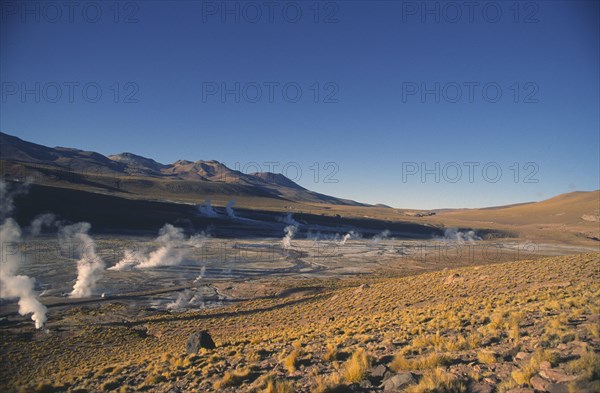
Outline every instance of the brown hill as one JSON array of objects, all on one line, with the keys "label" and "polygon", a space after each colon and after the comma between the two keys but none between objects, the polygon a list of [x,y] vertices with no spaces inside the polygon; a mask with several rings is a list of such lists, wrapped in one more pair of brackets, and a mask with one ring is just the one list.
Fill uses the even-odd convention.
[{"label": "brown hill", "polygon": [[448,226],[466,226],[492,228],[518,231],[522,236],[537,240],[552,241],[571,241],[573,235],[579,238],[600,241],[600,190],[585,192],[581,191],[562,194],[552,198],[537,202],[487,208],[438,211],[436,217],[427,217],[426,221],[439,220]]},{"label": "brown hill", "polygon": [[441,216],[477,221],[492,222],[509,225],[528,224],[560,224],[573,225],[598,222],[600,211],[600,190],[588,192],[573,192],[561,195],[539,202],[479,209],[471,209],[441,212]]}]

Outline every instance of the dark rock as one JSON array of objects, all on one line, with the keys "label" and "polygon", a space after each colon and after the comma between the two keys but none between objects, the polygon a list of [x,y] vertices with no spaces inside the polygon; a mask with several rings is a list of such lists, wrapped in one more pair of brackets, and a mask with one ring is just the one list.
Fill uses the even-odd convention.
[{"label": "dark rock", "polygon": [[544,379],[539,376],[535,376],[530,379],[531,386],[537,391],[552,393],[568,393],[569,389],[567,384],[559,384],[550,382]]},{"label": "dark rock", "polygon": [[518,352],[514,357],[515,360],[520,361],[528,359],[530,355],[528,353],[524,352]]},{"label": "dark rock", "polygon": [[372,378],[373,377],[382,379],[388,370],[386,366],[382,364],[380,364],[374,368],[371,373]]},{"label": "dark rock", "polygon": [[576,376],[568,375],[562,370],[558,369],[544,369],[539,372],[540,376],[544,378],[553,382],[559,383],[570,382],[576,379]]},{"label": "dark rock", "polygon": [[395,375],[395,372],[389,369],[386,365],[390,361],[386,360],[387,356],[379,359],[379,362],[381,362],[372,369],[369,375],[369,379],[375,384],[379,385],[383,382]]},{"label": "dark rock", "polygon": [[546,392],[547,391],[550,384],[551,383],[547,381],[539,376],[535,375],[537,376],[533,376],[530,380],[530,383],[533,388],[538,391]]},{"label": "dark rock", "polygon": [[203,330],[192,334],[188,339],[186,345],[186,352],[189,354],[196,354],[202,348],[211,349],[215,349],[216,346],[212,338],[208,332]]},{"label": "dark rock", "polygon": [[471,384],[468,388],[468,392],[471,393],[491,393],[494,391],[494,387],[492,385],[484,383],[479,382]]},{"label": "dark rock", "polygon": [[502,353],[502,355],[501,355],[505,361],[510,361],[516,358],[517,354],[520,352],[520,348],[519,346],[515,346],[511,348]]},{"label": "dark rock", "polygon": [[371,382],[367,380],[364,380],[360,382],[359,386],[363,389],[369,389],[373,387],[372,383]]},{"label": "dark rock", "polygon": [[539,366],[539,367],[541,370],[550,369],[552,368],[551,363],[547,361],[542,361]]},{"label": "dark rock", "polygon": [[416,380],[410,371],[405,373],[399,373],[384,381],[380,386],[385,392],[389,392],[397,390],[416,383]]},{"label": "dark rock", "polygon": [[570,334],[565,334],[561,339],[562,343],[568,343],[575,340],[576,337],[574,333],[568,333]]}]

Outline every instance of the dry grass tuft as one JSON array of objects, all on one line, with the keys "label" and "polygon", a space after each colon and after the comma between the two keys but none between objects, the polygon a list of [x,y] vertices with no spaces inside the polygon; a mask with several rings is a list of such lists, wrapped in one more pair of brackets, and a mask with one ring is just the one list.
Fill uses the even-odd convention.
[{"label": "dry grass tuft", "polygon": [[433,370],[427,371],[417,385],[410,386],[407,390],[407,393],[462,393],[467,391],[465,384],[458,379],[454,374],[447,372],[440,368]]},{"label": "dry grass tuft", "polygon": [[536,351],[531,357],[528,363],[524,365],[520,368],[512,371],[511,374],[512,379],[519,385],[526,385],[530,386],[530,379],[537,373],[542,362],[547,361],[553,366],[557,364],[559,358],[557,353],[550,350],[545,349]]},{"label": "dry grass tuft", "polygon": [[394,371],[407,370],[423,370],[435,368],[441,366],[447,365],[451,360],[446,354],[432,353],[414,358],[408,359],[399,353],[395,357],[389,367]]},{"label": "dry grass tuft", "polygon": [[347,360],[344,366],[343,375],[345,381],[352,383],[359,382],[363,380],[369,367],[369,360],[366,351],[362,348],[358,348],[353,354],[351,358]]},{"label": "dry grass tuft", "polygon": [[334,373],[326,376],[319,376],[315,377],[315,381],[314,386],[311,390],[311,393],[330,393],[341,392],[344,386],[342,383],[342,376],[338,373]]},{"label": "dry grass tuft", "polygon": [[481,351],[477,353],[477,357],[479,362],[485,364],[493,364],[497,362],[498,360],[495,353],[490,351]]},{"label": "dry grass tuft", "polygon": [[579,359],[573,360],[567,364],[567,370],[572,373],[577,375],[587,380],[591,381],[600,379],[600,355],[588,349]]},{"label": "dry grass tuft", "polygon": [[214,383],[214,388],[218,390],[227,387],[235,386],[239,386],[243,381],[249,377],[250,373],[250,368],[243,368],[238,370],[230,371],[226,371],[224,374],[222,379]]},{"label": "dry grass tuft", "polygon": [[270,379],[267,383],[267,387],[264,389],[263,393],[294,393],[294,387],[292,383],[288,381],[282,380],[274,381]]},{"label": "dry grass tuft", "polygon": [[282,360],[282,364],[285,369],[290,373],[292,373],[296,371],[297,361],[299,354],[298,350],[293,350],[289,355]]},{"label": "dry grass tuft", "polygon": [[338,360],[338,352],[337,345],[330,343],[327,346],[326,352],[323,357],[325,361],[334,361]]}]

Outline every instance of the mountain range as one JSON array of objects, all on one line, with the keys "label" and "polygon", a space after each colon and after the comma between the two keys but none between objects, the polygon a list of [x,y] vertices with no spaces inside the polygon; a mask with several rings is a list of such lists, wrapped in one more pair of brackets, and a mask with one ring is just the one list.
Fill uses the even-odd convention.
[{"label": "mountain range", "polygon": [[48,147],[23,140],[4,133],[0,133],[0,157],[2,161],[2,176],[19,179],[33,178],[35,183],[70,188],[76,188],[94,192],[118,194],[131,198],[170,200],[185,202],[199,202],[198,198],[213,198],[219,203],[227,203],[224,199],[231,198],[276,200],[277,206],[282,202],[319,203],[352,206],[368,206],[357,202],[314,192],[299,185],[282,174],[269,172],[247,173],[232,169],[216,160],[200,160],[194,161],[178,160],[171,164],[163,164],[151,159],[128,152],[107,156],[94,152],[64,147]]},{"label": "mountain range", "polygon": [[[94,152],[64,147],[46,147],[0,132],[0,172],[5,180],[30,181],[35,185],[28,200],[23,202],[28,214],[32,215],[45,211],[60,212],[63,217],[73,213],[73,219],[86,219],[92,206],[96,214],[96,222],[112,214],[120,227],[127,228],[135,220],[142,227],[149,210],[160,221],[180,218],[190,214],[188,210],[210,198],[212,205],[222,208],[234,199],[236,208],[248,210],[248,214],[267,214],[272,220],[283,212],[310,215],[305,219],[323,225],[359,225],[355,220],[361,220],[360,225],[382,229],[394,227],[399,233],[408,227],[412,233],[426,234],[443,227],[476,228],[481,231],[485,229],[544,242],[556,241],[581,244],[597,243],[600,239],[600,190],[562,194],[543,201],[476,209],[447,209],[424,211],[392,208],[384,205],[370,205],[318,193],[304,188],[283,175],[269,172],[245,173],[230,168],[216,160],[178,160],[171,164],[165,164],[131,153],[123,153],[107,156]],[[110,213],[116,205],[122,206],[118,213]],[[136,211],[136,219],[128,218],[127,214]],[[84,210],[75,215],[76,204]],[[47,198],[60,200],[56,204]]]}]

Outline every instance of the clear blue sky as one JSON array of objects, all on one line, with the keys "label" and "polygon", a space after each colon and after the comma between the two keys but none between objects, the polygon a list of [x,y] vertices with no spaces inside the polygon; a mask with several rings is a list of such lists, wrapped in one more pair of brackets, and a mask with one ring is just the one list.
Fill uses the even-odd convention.
[{"label": "clear blue sky", "polygon": [[[287,174],[309,189],[366,202],[413,208],[478,207],[544,199],[567,191],[599,189],[599,107],[599,1],[524,1],[479,2],[470,10],[463,3],[427,2],[427,10],[421,9],[423,2],[390,1],[278,2],[271,8],[264,2],[227,2],[228,10],[221,9],[223,2],[161,1],[121,2],[116,10],[112,1],[84,2],[71,10],[58,1],[53,8],[45,2],[3,2],[1,28],[1,131],[49,146],[66,146],[112,154],[128,150],[167,164],[178,159],[216,159],[230,166],[269,162],[296,163],[303,169],[299,180],[292,168]],[[431,169],[439,162],[439,183],[431,173],[421,180],[421,162]],[[323,182],[334,167],[323,168],[328,161],[337,164],[336,184]],[[222,97],[215,88],[235,89],[235,82],[240,82],[239,104],[233,92]],[[503,173],[496,183],[487,181],[481,169],[488,163],[487,179],[494,179],[497,166]],[[439,103],[434,92],[421,96],[422,88],[434,90],[439,82]],[[470,183],[467,162],[478,162]],[[34,90],[39,82],[39,103],[34,93],[23,94],[23,88]],[[93,102],[97,85],[103,90],[97,102]],[[320,163],[320,175],[315,179],[314,162]],[[297,87],[303,92],[297,103],[293,102]],[[463,169],[458,179],[453,161]],[[502,94],[494,103],[498,86]],[[287,83],[287,97],[281,93]],[[521,167],[517,176],[514,163]],[[257,84],[263,96],[257,97]],[[457,85],[463,94],[457,98]]]}]

